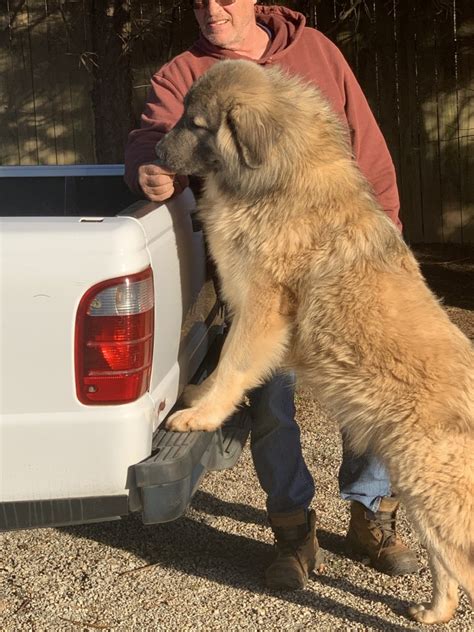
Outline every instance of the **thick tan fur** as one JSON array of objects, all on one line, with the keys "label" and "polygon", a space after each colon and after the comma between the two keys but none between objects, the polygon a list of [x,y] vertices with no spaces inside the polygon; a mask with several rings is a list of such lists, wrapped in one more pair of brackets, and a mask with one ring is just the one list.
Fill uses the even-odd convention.
[{"label": "thick tan fur", "polygon": [[267,71],[250,62],[228,61],[217,64],[195,84],[186,100],[185,114],[174,130],[157,147],[158,160],[179,172],[205,174],[205,188],[199,209],[222,282],[224,296],[233,313],[233,322],[216,371],[201,387],[187,394],[192,407],[174,414],[167,426],[179,431],[216,429],[236,409],[246,391],[266,380],[275,370],[293,369],[341,425],[358,454],[370,448],[387,465],[394,486],[427,549],[435,588],[431,603],[410,608],[411,616],[422,623],[448,622],[457,607],[459,584],[474,599],[474,478],[473,351],[469,340],[453,325],[424,282],[412,253],[377,203],[351,156],[347,132],[318,91],[273,69]]}]

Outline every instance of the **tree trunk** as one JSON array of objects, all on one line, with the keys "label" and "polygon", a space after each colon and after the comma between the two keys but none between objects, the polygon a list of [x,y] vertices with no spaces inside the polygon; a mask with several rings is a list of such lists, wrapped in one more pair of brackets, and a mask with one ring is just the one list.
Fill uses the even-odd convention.
[{"label": "tree trunk", "polygon": [[94,53],[92,101],[94,110],[96,159],[99,164],[122,163],[127,133],[135,126],[132,108],[132,74],[129,44],[131,26],[130,19],[130,0],[89,0],[89,8],[92,43],[92,49]]}]

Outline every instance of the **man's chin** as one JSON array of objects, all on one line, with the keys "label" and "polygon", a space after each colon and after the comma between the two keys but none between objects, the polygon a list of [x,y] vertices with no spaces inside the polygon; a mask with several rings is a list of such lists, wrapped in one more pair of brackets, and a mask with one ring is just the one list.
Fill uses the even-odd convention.
[{"label": "man's chin", "polygon": [[227,48],[225,40],[221,40],[218,36],[212,36],[214,35],[207,36],[206,34],[206,38],[211,44],[220,48]]},{"label": "man's chin", "polygon": [[204,35],[209,42],[215,46],[229,50],[232,50],[232,45],[234,41],[228,34],[212,32],[205,32]]}]

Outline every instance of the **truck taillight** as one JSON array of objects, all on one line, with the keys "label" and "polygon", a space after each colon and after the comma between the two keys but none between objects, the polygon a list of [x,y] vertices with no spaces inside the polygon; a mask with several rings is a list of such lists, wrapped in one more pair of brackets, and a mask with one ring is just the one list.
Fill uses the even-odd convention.
[{"label": "truck taillight", "polygon": [[148,390],[150,382],[152,359],[154,323],[154,297],[152,272],[150,267],[143,272],[109,280],[96,285],[86,292],[79,305],[76,319],[75,348],[76,390],[78,398],[83,404],[93,405],[108,404],[122,404],[136,400]]}]

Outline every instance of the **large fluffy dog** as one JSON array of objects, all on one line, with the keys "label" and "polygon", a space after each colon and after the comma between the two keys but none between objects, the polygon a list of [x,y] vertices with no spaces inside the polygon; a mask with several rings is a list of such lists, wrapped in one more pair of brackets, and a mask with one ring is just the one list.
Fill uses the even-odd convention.
[{"label": "large fluffy dog", "polygon": [[386,463],[394,485],[427,548],[435,590],[430,604],[411,607],[412,618],[428,624],[450,620],[458,603],[458,583],[474,599],[474,479],[473,352],[469,341],[450,321],[425,284],[412,254],[378,205],[351,156],[346,131],[321,95],[314,89],[274,69],[266,71],[251,62],[227,61],[216,64],[194,84],[185,101],[185,113],[176,126],[157,146],[158,162],[178,172],[206,177],[199,211],[221,279],[224,296],[235,316],[216,372],[187,398],[192,407],[176,413],[167,425],[175,431],[214,430],[233,412],[247,390],[259,384],[277,369],[292,368],[337,420],[357,452],[372,450]]}]

